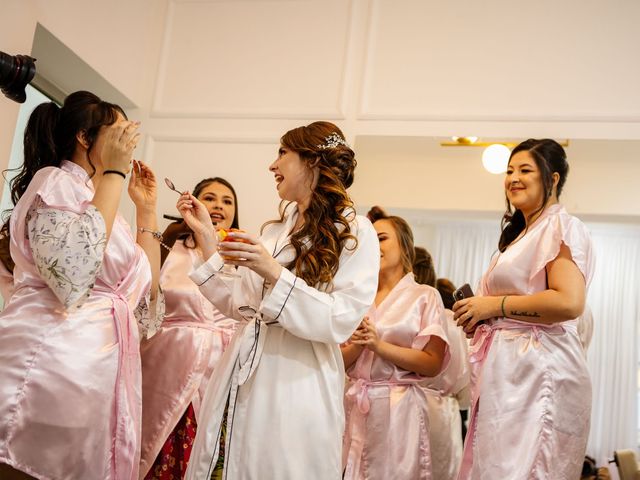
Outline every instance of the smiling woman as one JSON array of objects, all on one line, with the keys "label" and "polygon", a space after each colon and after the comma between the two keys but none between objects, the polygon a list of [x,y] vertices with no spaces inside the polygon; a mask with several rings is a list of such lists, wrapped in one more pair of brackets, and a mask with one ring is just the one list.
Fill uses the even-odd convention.
[{"label": "smiling woman", "polygon": [[[260,237],[234,231],[218,246],[227,263],[238,265],[238,277],[219,275],[223,260],[216,251],[218,243],[207,208],[195,196],[184,194],[178,202],[178,209],[192,229],[206,261],[191,276],[205,296],[223,313],[240,321],[240,327],[212,378],[203,402],[199,428],[186,478],[196,480],[210,477],[218,460],[223,478],[278,478],[337,479],[341,477],[341,438],[344,425],[343,397],[344,373],[339,344],[350,336],[374,298],[378,276],[379,252],[375,231],[367,219],[355,214],[347,189],[351,185],[356,164],[355,156],[338,127],[328,122],[316,122],[284,133],[276,160],[269,167],[276,180],[278,193],[283,202],[281,219],[265,224]],[[227,424],[226,436],[221,434]]]},{"label": "smiling woman", "polygon": [[[507,210],[503,218],[503,229],[499,244],[500,251],[504,251],[507,246],[526,233],[526,227],[532,223],[541,213],[543,209],[549,205],[557,203],[563,189],[569,171],[569,167],[564,150],[558,143],[552,140],[528,140],[515,147],[511,154],[504,182]],[[513,205],[515,212],[510,211]]]},{"label": "smiling woman", "polygon": [[[198,288],[188,277],[189,272],[201,261],[201,250],[193,235],[184,222],[175,222],[169,226],[163,235],[166,243],[173,246],[163,262],[160,280],[166,302],[166,309],[162,326],[155,335],[141,345],[143,377],[143,411],[141,465],[141,475],[148,479],[184,478],[197,428],[196,418],[200,413],[200,406],[209,380],[235,330],[237,322],[223,315],[203,297]],[[222,177],[205,178],[195,186],[193,194],[205,207],[213,225],[220,229],[239,228],[237,197],[233,186]]]},{"label": "smiling woman", "polygon": [[470,357],[475,372],[471,416],[459,478],[579,478],[589,431],[591,404],[591,383],[577,326],[584,308],[586,291],[593,275],[594,261],[590,236],[583,223],[568,214],[558,199],[567,176],[568,166],[564,150],[554,140],[526,140],[512,151],[504,186],[508,207],[499,244],[500,254],[495,257],[481,281],[479,296],[462,299],[452,306],[459,324],[471,336]]},{"label": "smiling woman", "polygon": [[206,206],[214,225],[224,228],[239,228],[238,206],[236,194],[232,185],[225,179],[218,177],[203,180],[194,188],[193,195],[201,201]]}]

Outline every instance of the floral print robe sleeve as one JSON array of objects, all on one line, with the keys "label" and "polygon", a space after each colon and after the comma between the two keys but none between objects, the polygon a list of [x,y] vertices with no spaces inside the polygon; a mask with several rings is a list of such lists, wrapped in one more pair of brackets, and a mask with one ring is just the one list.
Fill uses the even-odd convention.
[{"label": "floral print robe sleeve", "polygon": [[[89,205],[82,214],[49,207],[38,197],[27,216],[29,242],[35,265],[40,275],[65,308],[78,307],[89,297],[99,275],[107,242],[106,227],[103,216],[94,205]],[[134,311],[142,336],[151,336],[157,331],[164,317],[164,298],[160,291],[155,300],[151,302],[149,293],[143,297]]]},{"label": "floral print robe sleeve", "polygon": [[107,242],[105,222],[101,214],[95,206],[89,205],[83,214],[57,209],[48,208],[44,202],[38,198],[27,215],[27,228],[32,255],[39,274],[63,305],[67,308],[80,306],[89,296],[100,270]]}]

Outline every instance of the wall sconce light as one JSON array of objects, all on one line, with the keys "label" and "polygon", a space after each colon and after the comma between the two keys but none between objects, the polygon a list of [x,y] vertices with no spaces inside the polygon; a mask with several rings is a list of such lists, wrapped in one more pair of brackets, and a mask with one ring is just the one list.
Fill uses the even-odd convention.
[{"label": "wall sconce light", "polygon": [[[520,142],[506,141],[501,141],[489,142],[479,141],[479,137],[475,136],[453,136],[450,141],[441,142],[440,145],[444,147],[486,147],[482,154],[482,162],[485,169],[492,174],[501,174],[506,172],[511,149],[515,147]],[[564,147],[569,146],[569,139],[557,142]]]}]

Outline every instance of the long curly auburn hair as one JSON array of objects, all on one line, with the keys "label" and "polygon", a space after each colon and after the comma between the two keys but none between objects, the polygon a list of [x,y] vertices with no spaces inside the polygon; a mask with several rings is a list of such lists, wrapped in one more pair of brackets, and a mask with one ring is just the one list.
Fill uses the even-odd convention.
[{"label": "long curly auburn hair", "polygon": [[[316,286],[330,284],[338,269],[340,256],[344,248],[357,248],[357,238],[351,234],[350,222],[356,216],[352,201],[346,191],[353,182],[355,168],[357,164],[353,150],[346,145],[339,144],[327,146],[327,138],[334,134],[344,140],[344,134],[334,123],[319,121],[306,126],[302,126],[289,131],[283,135],[280,141],[283,146],[297,153],[310,169],[318,167],[318,181],[312,192],[309,207],[303,212],[304,222],[302,228],[292,234],[290,241],[295,250],[296,257],[286,268],[295,268],[295,273],[309,285]],[[279,223],[283,221],[287,203],[281,210],[281,217]],[[354,243],[347,246],[349,240]]]}]

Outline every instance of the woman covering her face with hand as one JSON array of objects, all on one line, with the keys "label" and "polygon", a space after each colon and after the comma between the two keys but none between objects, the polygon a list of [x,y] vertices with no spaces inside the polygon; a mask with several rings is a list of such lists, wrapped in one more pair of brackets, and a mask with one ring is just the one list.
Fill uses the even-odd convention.
[{"label": "woman covering her face with hand", "polygon": [[510,158],[504,184],[508,206],[499,243],[499,252],[482,278],[479,295],[459,301],[453,307],[458,323],[473,340],[470,349],[473,378],[471,416],[459,479],[547,479],[579,479],[588,437],[591,405],[591,383],[577,329],[577,319],[583,312],[587,288],[593,275],[594,261],[590,236],[584,224],[568,213],[558,200],[569,172],[564,149],[555,140],[526,140],[514,149]]},{"label": "woman covering her face with hand", "polygon": [[[219,456],[221,427],[225,418],[228,429],[224,438],[224,479],[254,478],[339,480],[341,476],[341,442],[344,425],[343,403],[344,371],[339,345],[350,337],[375,296],[379,253],[375,232],[367,219],[356,215],[346,189],[352,184],[356,160],[340,129],[329,122],[315,122],[288,132],[281,138],[277,159],[268,167],[274,175],[279,196],[285,202],[280,221],[266,223],[259,238],[246,233],[234,233],[219,245],[206,208],[191,195],[185,193],[178,203],[178,208],[203,249],[205,263],[191,275],[203,294],[224,314],[242,322],[213,376],[204,398],[197,436],[186,477],[191,480],[209,478]],[[226,262],[238,266],[239,279],[219,272],[223,264],[218,247]]]},{"label": "woman covering her face with hand", "polygon": [[[121,107],[105,102],[87,91],[69,94],[61,108],[51,102],[39,105],[31,115],[25,133],[23,166],[10,186],[15,206],[5,230],[9,247],[14,291],[0,316],[0,471],[2,479],[137,479],[140,454],[141,380],[137,319],[145,328],[153,317],[150,303],[156,296],[159,267],[159,243],[150,232],[156,232],[156,184],[154,174],[142,163],[131,160],[138,139],[137,124],[127,121]],[[126,221],[117,213],[126,175],[131,173],[128,192],[135,205],[138,234],[135,240]]]},{"label": "woman covering her face with hand", "polygon": [[348,381],[345,399],[347,418],[343,449],[344,479],[433,479],[429,438],[429,421],[426,392],[420,385],[427,377],[436,377],[448,363],[447,335],[442,302],[438,293],[434,288],[416,283],[412,269],[414,257],[413,235],[407,223],[399,217],[389,216],[376,207],[369,213],[378,235],[380,260],[379,283],[374,305],[370,307],[359,327],[342,350]]}]

